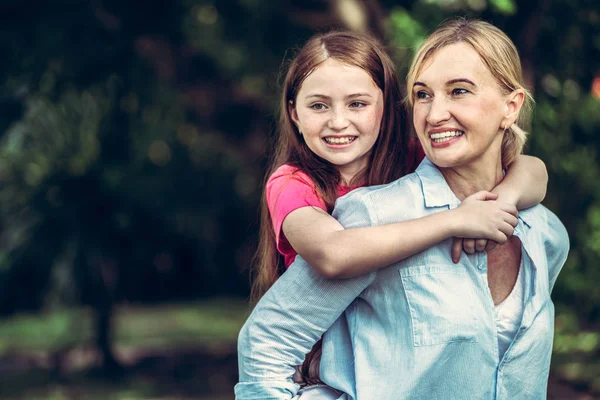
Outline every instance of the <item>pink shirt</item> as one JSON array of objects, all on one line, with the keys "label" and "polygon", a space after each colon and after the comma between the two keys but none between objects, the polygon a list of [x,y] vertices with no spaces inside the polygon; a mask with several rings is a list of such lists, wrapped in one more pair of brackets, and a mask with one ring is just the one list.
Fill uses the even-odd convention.
[{"label": "pink shirt", "polygon": [[[276,237],[277,249],[283,255],[285,267],[288,267],[294,260],[297,254],[286,238],[282,230],[282,224],[287,215],[293,211],[302,207],[311,206],[319,208],[327,212],[326,204],[322,198],[317,192],[314,183],[309,176],[297,168],[285,164],[278,168],[270,177],[266,185],[266,199]],[[345,195],[356,187],[339,186],[338,189],[338,197]]]},{"label": "pink shirt", "polygon": [[[282,230],[282,224],[287,215],[296,209],[308,206],[317,207],[327,212],[325,202],[315,189],[315,184],[308,175],[297,168],[284,164],[275,171],[269,178],[266,185],[266,199],[276,238],[277,249],[283,255],[286,268],[294,261],[297,253],[288,242]],[[425,155],[418,141],[412,139],[410,145],[409,162],[415,159],[420,162]],[[357,187],[339,186],[337,194],[339,198]]]}]

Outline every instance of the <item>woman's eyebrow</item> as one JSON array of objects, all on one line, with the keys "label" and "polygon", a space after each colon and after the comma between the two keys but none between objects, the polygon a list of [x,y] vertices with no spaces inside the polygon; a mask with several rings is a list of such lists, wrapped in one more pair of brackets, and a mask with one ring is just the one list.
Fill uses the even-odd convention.
[{"label": "woman's eyebrow", "polygon": [[[465,78],[455,78],[457,79],[452,79],[448,81],[447,81],[446,85],[449,86],[458,83],[466,83],[475,87],[477,87],[477,86],[474,82],[469,79]],[[428,87],[425,83],[418,81],[416,81],[413,85],[413,87],[418,86]]]},{"label": "woman's eyebrow", "polygon": [[458,83],[466,83],[471,85],[475,87],[477,86],[474,82],[466,78],[458,78],[456,79],[448,80],[447,85],[450,85]]}]

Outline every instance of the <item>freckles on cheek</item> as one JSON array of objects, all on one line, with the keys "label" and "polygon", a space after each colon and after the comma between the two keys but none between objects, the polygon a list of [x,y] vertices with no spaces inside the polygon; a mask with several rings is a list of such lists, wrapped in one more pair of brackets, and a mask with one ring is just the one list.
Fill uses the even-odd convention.
[{"label": "freckles on cheek", "polygon": [[372,124],[377,126],[377,130],[380,130],[381,128],[381,124],[383,116],[383,112],[382,111],[377,113],[373,116],[371,123]]},{"label": "freckles on cheek", "polygon": [[313,116],[307,115],[299,112],[298,116],[300,121],[300,125],[305,132],[306,133],[311,132],[317,129],[318,129],[319,124],[319,120]]},{"label": "freckles on cheek", "polygon": [[381,129],[381,124],[383,116],[383,106],[372,113],[371,112],[365,121],[369,126],[373,126],[373,127],[375,131],[376,128],[377,132]]}]

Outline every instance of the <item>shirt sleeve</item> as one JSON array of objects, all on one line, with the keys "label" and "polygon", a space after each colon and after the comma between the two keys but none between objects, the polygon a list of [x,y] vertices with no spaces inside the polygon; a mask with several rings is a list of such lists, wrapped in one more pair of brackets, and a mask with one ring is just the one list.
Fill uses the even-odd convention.
[{"label": "shirt sleeve", "polygon": [[545,246],[548,262],[549,286],[550,291],[552,291],[559,274],[567,259],[570,246],[568,232],[558,217],[549,210],[546,209],[547,217],[547,225],[541,229],[547,229],[547,233],[546,237]]},{"label": "shirt sleeve", "polygon": [[280,238],[283,221],[291,212],[299,208],[310,206],[316,207],[327,211],[326,205],[321,197],[316,191],[314,184],[306,174],[296,168],[287,165],[283,165],[268,180],[266,186],[266,199],[277,242],[279,249]]},{"label": "shirt sleeve", "polygon": [[[267,400],[293,399],[300,387],[291,380],[295,371],[294,366],[301,364],[305,356],[324,333],[373,280],[376,272],[358,277],[347,279],[325,279],[319,275],[299,256],[290,267],[275,283],[261,299],[240,331],[238,339],[238,354],[239,382],[235,387],[236,400],[262,399]],[[336,214],[341,224],[348,228],[371,226],[369,212],[355,192],[336,204]]]}]

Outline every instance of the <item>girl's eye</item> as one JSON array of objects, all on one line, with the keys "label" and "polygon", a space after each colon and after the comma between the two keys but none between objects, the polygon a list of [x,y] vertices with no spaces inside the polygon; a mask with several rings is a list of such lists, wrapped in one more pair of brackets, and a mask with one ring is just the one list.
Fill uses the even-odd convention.
[{"label": "girl's eye", "polygon": [[424,91],[418,91],[417,93],[416,91],[415,97],[418,99],[425,99],[430,97],[428,93]]},{"label": "girl's eye", "polygon": [[455,95],[461,95],[469,93],[469,91],[465,89],[461,88],[456,88],[452,90],[452,94]]},{"label": "girl's eye", "polygon": [[314,110],[320,111],[325,109],[326,108],[325,104],[321,103],[315,103],[309,106],[309,107]]},{"label": "girl's eye", "polygon": [[366,104],[362,102],[355,101],[355,102],[350,103],[350,107],[353,108],[361,108],[366,106]]}]

